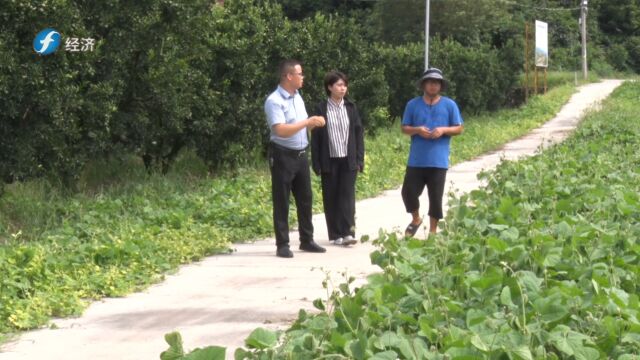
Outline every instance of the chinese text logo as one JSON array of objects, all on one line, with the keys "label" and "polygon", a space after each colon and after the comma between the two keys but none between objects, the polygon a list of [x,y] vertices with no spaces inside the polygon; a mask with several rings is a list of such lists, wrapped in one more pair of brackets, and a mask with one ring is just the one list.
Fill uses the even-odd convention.
[{"label": "chinese text logo", "polygon": [[80,52],[93,51],[95,46],[95,39],[91,38],[83,38],[71,37],[65,39],[65,51],[74,52]]}]

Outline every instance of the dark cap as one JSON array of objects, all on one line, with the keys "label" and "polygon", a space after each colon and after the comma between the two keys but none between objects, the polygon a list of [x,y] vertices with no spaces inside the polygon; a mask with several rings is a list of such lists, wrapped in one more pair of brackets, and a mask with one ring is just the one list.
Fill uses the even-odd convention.
[{"label": "dark cap", "polygon": [[440,81],[442,85],[441,90],[442,91],[446,90],[448,84],[446,79],[445,79],[441,70],[436,68],[428,68],[423,74],[421,78],[417,83],[417,85],[422,91],[424,81],[431,79],[439,80]]}]

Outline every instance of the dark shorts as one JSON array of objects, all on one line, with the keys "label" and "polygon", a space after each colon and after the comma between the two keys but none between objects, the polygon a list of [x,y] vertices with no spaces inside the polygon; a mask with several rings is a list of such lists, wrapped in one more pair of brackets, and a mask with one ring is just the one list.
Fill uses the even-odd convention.
[{"label": "dark shorts", "polygon": [[443,213],[442,202],[446,178],[447,169],[428,167],[412,167],[408,166],[406,171],[402,188],[402,197],[407,212],[412,213],[420,208],[419,198],[423,191],[425,186],[427,187],[429,202],[429,209],[428,216],[438,219],[443,219]]}]

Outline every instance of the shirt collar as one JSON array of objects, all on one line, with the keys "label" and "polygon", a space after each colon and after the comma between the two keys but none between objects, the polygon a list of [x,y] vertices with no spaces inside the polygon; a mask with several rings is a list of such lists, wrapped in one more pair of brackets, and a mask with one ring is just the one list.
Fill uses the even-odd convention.
[{"label": "shirt collar", "polygon": [[278,85],[277,90],[280,95],[285,99],[291,99],[298,95],[298,90],[295,91],[294,95],[292,95],[280,85]]},{"label": "shirt collar", "polygon": [[340,108],[344,106],[344,99],[343,97],[339,103],[336,103],[330,96],[328,99],[329,104],[331,104],[333,106],[338,107]]}]

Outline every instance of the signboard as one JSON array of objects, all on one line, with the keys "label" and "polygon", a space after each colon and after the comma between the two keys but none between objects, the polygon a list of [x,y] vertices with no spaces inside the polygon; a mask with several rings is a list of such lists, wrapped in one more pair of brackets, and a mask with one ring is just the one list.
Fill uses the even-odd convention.
[{"label": "signboard", "polygon": [[535,22],[535,65],[538,67],[547,67],[549,58],[548,51],[548,24],[537,20]]}]

